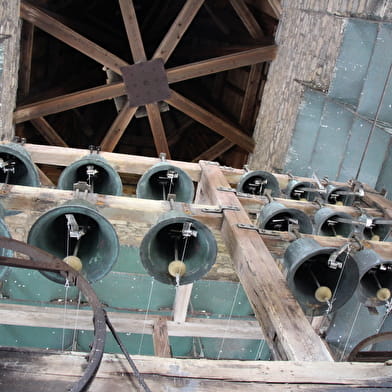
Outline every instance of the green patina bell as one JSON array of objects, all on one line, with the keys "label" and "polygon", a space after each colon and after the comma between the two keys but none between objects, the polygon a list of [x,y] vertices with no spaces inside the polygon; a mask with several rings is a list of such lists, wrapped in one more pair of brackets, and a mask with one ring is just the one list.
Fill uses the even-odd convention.
[{"label": "green patina bell", "polygon": [[194,186],[192,180],[185,171],[164,161],[158,163],[145,172],[138,182],[136,192],[137,197],[140,198],[158,200],[168,200],[168,194],[176,194],[175,200],[179,202],[191,203],[194,197]]},{"label": "green patina bell", "polygon": [[122,194],[122,184],[120,176],[108,162],[104,158],[97,154],[90,154],[73,163],[64,169],[61,174],[58,181],[58,189],[73,190],[74,183],[85,182],[91,186],[91,192],[95,193],[118,196]]},{"label": "green patina bell", "polygon": [[177,285],[182,285],[191,283],[199,279],[207,273],[215,262],[217,251],[216,241],[211,231],[203,224],[195,219],[176,211],[171,211],[161,216],[157,224],[152,227],[143,239],[140,248],[140,257],[143,265],[150,275],[162,283]]},{"label": "green patina bell", "polygon": [[0,144],[0,183],[6,183],[16,185],[39,187],[40,185],[39,175],[36,167],[32,161],[29,153],[20,144],[12,143],[8,143],[6,144]]},{"label": "green patina bell", "polygon": [[[66,261],[70,260],[69,264],[78,270],[78,259],[80,259],[81,267],[81,272],[89,282],[94,282],[102,278],[110,271],[117,260],[119,252],[119,241],[115,230],[109,221],[99,213],[92,204],[83,200],[72,200],[59,207],[50,210],[37,219],[29,233],[27,242],[52,254]],[[64,278],[59,274],[54,272],[40,271],[45,276],[56,283],[65,283]]]},{"label": "green patina bell", "polygon": [[261,196],[270,191],[272,197],[279,197],[280,193],[280,190],[278,181],[274,175],[265,171],[257,170],[247,172],[241,177],[239,182],[237,186],[237,191],[239,192]]},{"label": "green patina bell", "polygon": [[[0,203],[0,236],[4,237],[11,238],[11,236],[7,227],[4,221],[3,220],[5,215],[5,211],[3,206]],[[8,249],[0,248],[0,256],[7,257],[13,257],[14,252],[13,251]],[[4,277],[8,271],[8,267],[0,265],[0,280],[4,279]]]}]

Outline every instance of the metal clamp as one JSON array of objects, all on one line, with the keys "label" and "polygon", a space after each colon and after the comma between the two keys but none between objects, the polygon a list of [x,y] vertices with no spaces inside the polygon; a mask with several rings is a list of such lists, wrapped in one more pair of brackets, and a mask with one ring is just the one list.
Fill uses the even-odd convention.
[{"label": "metal clamp", "polygon": [[89,145],[88,149],[90,150],[90,154],[97,153],[95,154],[99,154],[99,153],[101,150],[101,146],[99,146]]},{"label": "metal clamp", "polygon": [[221,206],[217,208],[204,208],[200,211],[207,213],[221,213],[225,210],[237,211],[241,210],[238,207],[234,206]]}]

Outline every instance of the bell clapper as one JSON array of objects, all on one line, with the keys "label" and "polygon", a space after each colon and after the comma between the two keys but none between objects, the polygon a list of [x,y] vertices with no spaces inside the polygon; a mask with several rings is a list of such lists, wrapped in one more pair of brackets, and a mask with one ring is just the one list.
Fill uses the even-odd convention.
[{"label": "bell clapper", "polygon": [[309,270],[310,273],[313,279],[317,286],[317,288],[314,293],[314,298],[315,296],[316,300],[323,303],[323,302],[327,303],[329,310],[332,306],[332,305],[330,301],[332,297],[332,292],[330,288],[326,286],[321,286],[317,278],[314,274],[313,271]]},{"label": "bell clapper", "polygon": [[99,171],[96,169],[94,165],[87,165],[87,171],[86,169],[87,178],[87,182],[89,186],[90,184],[90,192],[93,193],[94,193],[94,178],[98,175]]},{"label": "bell clapper", "polygon": [[382,286],[376,274],[376,272],[375,272],[371,274],[373,275],[377,285],[378,289],[376,293],[376,296],[378,300],[387,302],[391,297],[391,291],[386,287],[382,287]]},{"label": "bell clapper", "polygon": [[[62,260],[65,262],[77,271],[81,271],[83,267],[82,261],[77,255],[79,251],[80,243],[81,238],[86,234],[86,229],[83,227],[79,227],[74,215],[72,214],[65,214],[67,221],[67,256]],[[76,243],[72,255],[69,255],[70,251],[69,246],[70,238],[76,238]]]}]

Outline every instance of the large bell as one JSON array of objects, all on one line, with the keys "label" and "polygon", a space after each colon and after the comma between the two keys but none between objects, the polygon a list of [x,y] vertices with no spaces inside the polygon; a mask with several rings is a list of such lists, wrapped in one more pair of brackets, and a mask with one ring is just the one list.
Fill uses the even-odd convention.
[{"label": "large bell", "polygon": [[136,190],[136,194],[138,198],[152,199],[157,200],[168,200],[168,194],[176,194],[175,200],[179,202],[191,203],[194,197],[194,186],[192,180],[186,172],[179,168],[170,164],[165,161],[163,161],[156,164],[143,174],[138,182]]},{"label": "large bell", "polygon": [[[71,200],[63,205],[50,210],[37,219],[30,230],[27,242],[60,258],[82,273],[89,282],[94,282],[104,277],[111,269],[117,260],[119,251],[119,241],[115,230],[109,221],[98,212],[93,205],[83,200]],[[56,283],[64,283],[64,278],[56,272],[40,271],[45,276]]]},{"label": "large bell", "polygon": [[317,189],[313,183],[309,182],[299,181],[295,179],[291,179],[288,183],[287,187],[285,191],[286,194],[290,199],[306,201],[313,201],[318,194]]},{"label": "large bell", "polygon": [[357,293],[359,300],[368,307],[376,307],[384,304],[391,299],[392,285],[392,260],[383,260],[377,253],[370,249],[366,249],[356,253],[353,257],[354,257],[358,265],[360,278]]},{"label": "large bell", "polygon": [[90,187],[91,192],[95,193],[118,196],[122,194],[122,184],[120,176],[108,162],[103,157],[98,154],[93,153],[84,157],[78,161],[74,162],[63,170],[58,181],[58,189],[73,190],[74,183],[82,182],[86,182]]},{"label": "large bell", "polygon": [[260,196],[265,194],[269,189],[272,197],[279,197],[280,193],[279,183],[274,175],[265,171],[257,170],[247,172],[241,177],[239,182],[237,186],[237,191]]},{"label": "large bell", "polygon": [[354,228],[353,223],[349,223],[350,220],[352,220],[352,216],[346,213],[339,211],[326,207],[324,207],[317,211],[314,217],[315,225],[314,230],[314,234],[324,236],[328,236],[349,237],[352,232]]},{"label": "large bell", "polygon": [[207,273],[215,262],[217,251],[217,246],[215,238],[209,228],[197,220],[177,211],[171,211],[162,215],[157,224],[150,229],[143,239],[140,248],[140,256],[142,263],[149,274],[162,283],[177,285],[182,285],[191,283],[200,278]]},{"label": "large bell", "polygon": [[352,193],[350,187],[344,186],[337,186],[330,184],[326,188],[323,196],[327,204],[332,204],[350,206],[354,203],[355,197]]},{"label": "large bell", "polygon": [[12,143],[0,144],[0,183],[4,183],[16,185],[39,187],[40,185],[39,175],[37,169],[31,159],[29,154],[20,144]]},{"label": "large bell", "polygon": [[262,229],[280,231],[292,231],[292,229],[297,228],[300,233],[308,234],[312,234],[313,228],[311,220],[303,211],[292,208],[287,208],[283,205],[277,202],[272,202],[265,205],[261,211],[257,223],[258,227]]},{"label": "large bell", "polygon": [[314,240],[310,238],[300,238],[289,245],[284,255],[283,261],[287,271],[287,279],[288,285],[303,309],[306,315],[313,316],[319,316],[325,314],[327,311],[332,312],[342,307],[352,296],[358,284],[359,278],[358,268],[353,257],[345,252],[339,252],[339,249],[332,247],[322,247]]}]

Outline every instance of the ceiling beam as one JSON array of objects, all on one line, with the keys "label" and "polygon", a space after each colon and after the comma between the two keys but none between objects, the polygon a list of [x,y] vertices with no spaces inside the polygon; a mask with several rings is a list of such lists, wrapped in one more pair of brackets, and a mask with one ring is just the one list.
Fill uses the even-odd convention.
[{"label": "ceiling beam", "polygon": [[146,56],[144,47],[138,23],[136,14],[133,3],[133,0],[119,0],[119,2],[123,19],[127,34],[128,40],[132,54],[134,62],[135,63],[146,61]]},{"label": "ceiling beam", "polygon": [[238,211],[225,210],[221,232],[224,241],[233,261],[234,266],[240,280],[262,329],[267,342],[274,354],[275,358],[299,361],[332,361],[332,357],[320,337],[316,335],[304,314],[300,306],[287,287],[286,281],[272,256],[259,234],[255,232],[245,231],[237,226],[238,223],[245,224],[251,224],[250,218],[233,192],[221,192],[217,189],[230,186],[219,168],[209,165],[201,164],[202,168],[201,184],[203,193],[213,204],[233,206],[237,207]]},{"label": "ceiling beam", "polygon": [[222,139],[207,150],[202,153],[194,159],[193,158],[193,162],[198,162],[201,160],[213,161],[214,160],[234,146],[236,144],[232,143],[229,139],[224,138]]},{"label": "ceiling beam", "polygon": [[64,147],[68,147],[68,145],[54,129],[46,120],[46,119],[42,117],[37,117],[39,118],[31,119],[31,122],[36,130],[43,136],[46,141],[52,145]]},{"label": "ceiling beam", "polygon": [[238,128],[206,110],[192,101],[184,97],[171,89],[171,97],[165,100],[166,102],[189,116],[222,136],[228,139],[233,143],[237,144],[245,150],[249,152],[253,151],[254,147],[254,140]]},{"label": "ceiling beam", "polygon": [[65,111],[105,100],[114,98],[125,94],[126,92],[125,86],[123,82],[117,82],[80,91],[29,104],[18,107],[14,113],[14,122],[17,124],[31,119]]},{"label": "ceiling beam", "polygon": [[257,40],[261,40],[264,38],[264,34],[259,24],[249,9],[246,3],[242,0],[229,0],[232,6],[253,39]]},{"label": "ceiling beam", "polygon": [[[65,309],[58,307],[38,306],[2,303],[0,306],[0,312],[2,324],[35,327],[60,328],[67,328],[74,329],[76,319],[79,330],[93,330],[92,316],[93,314],[91,310],[78,309],[67,308],[67,316],[65,320],[63,316]],[[219,338],[226,334],[228,339],[262,339],[262,334],[257,322],[253,320],[230,320],[229,324],[226,319],[196,318],[189,317],[184,323],[179,324],[173,321],[166,320],[168,336],[191,337],[200,337]],[[108,315],[117,332],[122,333],[148,334],[152,336],[154,325],[161,316],[148,314],[147,318],[145,313],[140,313],[108,312]]]},{"label": "ceiling beam", "polygon": [[127,102],[120,111],[106,134],[101,144],[101,149],[104,151],[112,152],[115,148],[120,140],[126,129],[137,111],[138,107],[130,107]]},{"label": "ceiling beam", "polygon": [[120,68],[128,65],[128,63],[89,40],[60,22],[46,13],[35,7],[23,1],[21,1],[20,12],[21,17],[34,25],[44,31],[103,65],[111,69],[115,72],[121,75],[121,71]]},{"label": "ceiling beam", "polygon": [[282,13],[282,9],[281,0],[266,0],[268,4],[269,4],[272,9],[274,13],[276,18],[279,19],[281,18]]},{"label": "ceiling beam", "polygon": [[167,69],[167,75],[169,83],[173,83],[195,78],[212,74],[228,70],[259,63],[271,61],[276,57],[277,49],[277,45],[270,45],[262,47],[246,50],[232,54],[213,58],[193,63]]},{"label": "ceiling beam", "polygon": [[165,64],[181,39],[203,4],[205,0],[187,0],[180,12],[171,26],[169,30],[152,57],[153,59],[162,58]]}]

